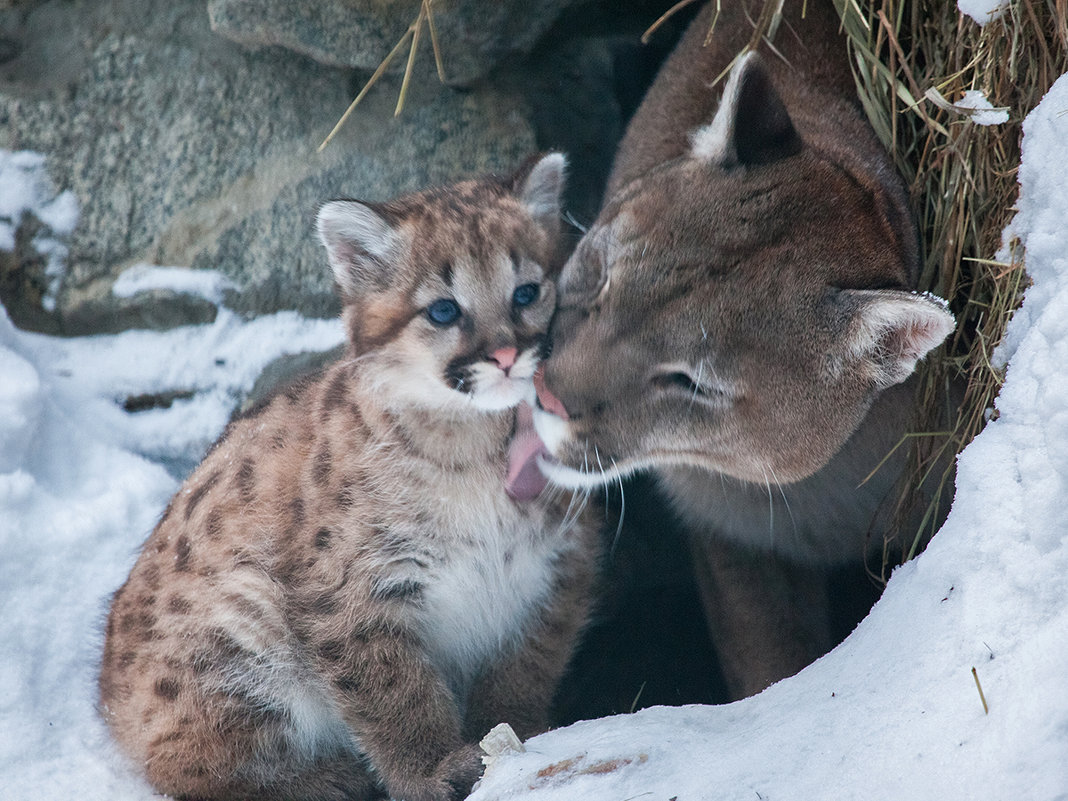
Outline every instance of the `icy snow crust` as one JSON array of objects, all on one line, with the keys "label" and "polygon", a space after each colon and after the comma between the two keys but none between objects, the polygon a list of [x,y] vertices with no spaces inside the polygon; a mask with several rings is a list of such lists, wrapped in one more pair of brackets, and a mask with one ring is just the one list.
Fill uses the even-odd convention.
[{"label": "icy snow crust", "polygon": [[144,264],[137,264],[128,268],[121,273],[112,286],[112,294],[118,297],[127,298],[143,292],[162,290],[199,296],[216,304],[222,303],[227,289],[237,289],[237,285],[220,273],[208,270],[193,270],[181,267],[168,267]]},{"label": "icy snow crust", "polygon": [[[839,648],[806,670],[751,699],[724,707],[653,708],[636,714],[582,723],[532,739],[525,752],[500,756],[473,797],[479,801],[510,798],[551,799],[795,799],[1068,800],[1068,332],[1068,113],[1068,78],[1062,78],[1026,123],[1019,212],[1010,232],[1026,243],[1032,285],[1001,355],[1009,360],[1007,380],[998,404],[1000,415],[961,456],[956,500],[949,520],[924,554],[896,572],[873,612]],[[121,583],[177,483],[162,467],[138,454],[197,453],[218,433],[237,398],[269,359],[283,352],[327,349],[341,340],[340,325],[282,314],[246,323],[222,309],[214,325],[61,341],[19,331],[0,313],[0,701],[0,797],[7,801],[147,801],[155,796],[109,742],[93,705],[102,626],[109,594]],[[131,416],[118,409],[123,396],[179,389],[195,390],[194,399]],[[975,666],[991,707],[985,715],[970,671]]]}]

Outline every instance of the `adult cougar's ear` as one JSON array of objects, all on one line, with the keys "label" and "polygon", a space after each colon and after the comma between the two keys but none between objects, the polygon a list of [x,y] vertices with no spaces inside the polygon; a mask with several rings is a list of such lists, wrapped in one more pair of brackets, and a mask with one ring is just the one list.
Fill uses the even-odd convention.
[{"label": "adult cougar's ear", "polygon": [[724,168],[765,164],[789,157],[800,151],[802,143],[760,57],[753,51],[739,59],[731,71],[719,106],[710,124],[697,130],[692,137],[692,154],[698,159]]},{"label": "adult cougar's ear", "polygon": [[522,166],[513,177],[513,190],[537,224],[547,232],[552,240],[556,240],[560,230],[561,204],[565,182],[566,158],[562,153],[554,152],[537,159],[532,159]]},{"label": "adult cougar's ear", "polygon": [[326,250],[335,279],[345,299],[353,299],[369,289],[384,286],[388,279],[388,267],[398,258],[403,238],[386,219],[368,204],[352,200],[337,200],[325,203],[320,209],[317,218],[317,233]]},{"label": "adult cougar's ear", "polygon": [[955,329],[955,319],[941,299],[928,295],[897,290],[841,290],[838,300],[854,310],[837,355],[840,364],[857,365],[878,388],[885,388],[905,380],[913,371],[918,361],[945,339]]}]

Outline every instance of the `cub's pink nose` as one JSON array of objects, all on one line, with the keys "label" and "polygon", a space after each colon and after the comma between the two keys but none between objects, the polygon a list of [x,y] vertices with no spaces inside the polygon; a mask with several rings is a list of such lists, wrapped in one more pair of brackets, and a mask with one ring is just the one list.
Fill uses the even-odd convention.
[{"label": "cub's pink nose", "polygon": [[560,400],[550,392],[545,383],[544,378],[544,370],[543,366],[539,366],[533,378],[534,384],[538,399],[542,408],[547,411],[556,415],[564,420],[568,420],[569,416],[564,406]]},{"label": "cub's pink nose", "polygon": [[507,373],[511,366],[513,366],[517,357],[517,348],[513,347],[504,347],[495,351],[490,355],[489,359],[497,364],[501,369]]}]

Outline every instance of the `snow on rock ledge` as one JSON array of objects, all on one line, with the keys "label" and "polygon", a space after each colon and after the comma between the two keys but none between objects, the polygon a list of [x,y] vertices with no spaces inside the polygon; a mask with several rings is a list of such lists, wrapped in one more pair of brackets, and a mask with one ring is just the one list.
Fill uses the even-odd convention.
[{"label": "snow on rock ledge", "polygon": [[[499,758],[472,796],[473,801],[505,799],[616,801],[627,798],[744,800],[793,798],[1024,799],[1039,801],[1068,798],[1068,684],[1068,454],[1068,198],[1068,78],[1062,77],[1026,122],[1019,213],[1010,230],[1025,243],[1033,285],[1009,330],[1011,361],[998,405],[1000,414],[960,457],[956,498],[949,519],[923,555],[896,571],[872,613],[840,647],[802,672],[755,697],[724,707],[651,708],[636,714],[580,723],[530,740],[526,752]],[[976,668],[991,709],[985,714],[970,670]]]},{"label": "snow on rock ledge", "polygon": [[45,158],[42,154],[26,150],[12,152],[0,147],[0,251],[16,252],[16,233],[24,223],[27,215],[32,215],[43,225],[43,229],[37,232],[30,244],[32,250],[44,258],[43,274],[37,278],[45,284],[41,304],[46,311],[53,312],[61,282],[65,274],[68,251],[67,243],[78,221],[79,203],[71,191],[57,192],[45,168]]}]

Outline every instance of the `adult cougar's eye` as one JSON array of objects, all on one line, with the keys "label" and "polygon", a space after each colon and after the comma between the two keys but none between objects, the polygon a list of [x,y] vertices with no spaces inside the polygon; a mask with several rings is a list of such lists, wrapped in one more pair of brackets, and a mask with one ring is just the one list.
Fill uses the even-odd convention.
[{"label": "adult cougar's eye", "polygon": [[426,309],[426,317],[435,325],[441,327],[446,327],[451,325],[459,319],[462,313],[460,307],[453,299],[443,298],[433,301]]},{"label": "adult cougar's eye", "polygon": [[679,397],[685,397],[693,401],[704,401],[716,404],[735,402],[737,395],[736,389],[716,376],[702,363],[697,370],[692,372],[689,366],[678,364],[666,364],[659,367],[649,378],[651,385],[662,392]]},{"label": "adult cougar's eye", "polygon": [[517,307],[524,307],[530,305],[538,298],[540,289],[539,285],[535,283],[527,283],[516,288],[513,294],[513,305]]},{"label": "adult cougar's eye", "polygon": [[660,373],[652,377],[651,381],[653,385],[661,389],[670,390],[680,390],[687,393],[696,394],[702,393],[702,388],[687,373],[679,371]]}]

